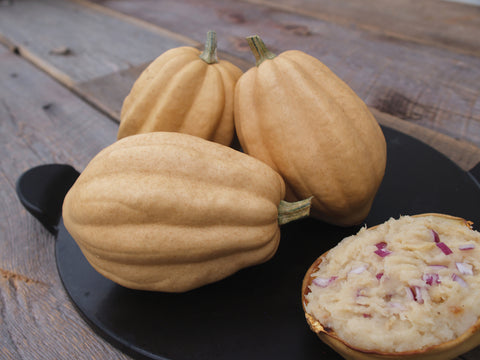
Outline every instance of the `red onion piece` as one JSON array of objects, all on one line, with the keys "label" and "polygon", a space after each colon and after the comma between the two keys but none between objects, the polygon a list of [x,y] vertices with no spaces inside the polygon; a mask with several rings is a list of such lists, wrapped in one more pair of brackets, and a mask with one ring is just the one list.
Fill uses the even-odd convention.
[{"label": "red onion piece", "polygon": [[363,316],[365,318],[370,318],[373,316],[370,314],[364,313]]},{"label": "red onion piece", "polygon": [[380,242],[374,245],[378,248],[373,252],[381,257],[384,257],[390,255],[392,252],[386,249],[387,245],[387,243],[385,242]]},{"label": "red onion piece", "polygon": [[473,269],[472,265],[468,264],[469,263],[456,262],[456,266],[459,272],[465,275],[473,275]]},{"label": "red onion piece", "polygon": [[367,268],[367,266],[366,265],[363,265],[356,267],[352,269],[349,273],[352,274],[360,274],[364,272]]},{"label": "red onion piece", "polygon": [[471,250],[475,248],[475,244],[466,244],[459,246],[459,250]]},{"label": "red onion piece", "polygon": [[384,273],[382,272],[383,273],[378,273],[376,274],[376,278],[379,280],[383,277]]},{"label": "red onion piece", "polygon": [[324,288],[330,285],[337,277],[338,276],[333,276],[329,278],[325,278],[319,277],[316,278],[311,282],[317,286]]},{"label": "red onion piece", "polygon": [[405,290],[408,298],[413,301],[414,299],[415,301],[415,297],[413,292],[411,288],[410,287],[406,287]]},{"label": "red onion piece", "polygon": [[405,288],[407,295],[407,297],[411,300],[418,302],[419,304],[423,304],[424,302],[421,290],[422,289],[418,286],[412,286],[414,287],[409,287]]},{"label": "red onion piece", "polygon": [[431,230],[431,234],[432,232],[433,239],[435,243],[439,243],[440,241],[438,233],[432,229]]},{"label": "red onion piece", "polygon": [[421,289],[419,286],[414,286],[413,288],[413,292],[415,301],[419,303],[419,304],[423,304],[424,302]]},{"label": "red onion piece", "polygon": [[385,257],[391,254],[391,251],[381,248],[383,249],[378,249],[373,252],[381,257]]},{"label": "red onion piece", "polygon": [[399,310],[404,310],[406,309],[404,305],[400,303],[396,302],[389,302],[388,305],[392,308],[401,309]]},{"label": "red onion piece", "polygon": [[428,286],[429,285],[439,284],[441,283],[439,275],[435,273],[427,273],[422,276],[422,278]]},{"label": "red onion piece", "polygon": [[451,249],[444,243],[443,242],[439,242],[435,244],[439,247],[444,254],[447,255],[451,254],[453,253]]},{"label": "red onion piece", "polygon": [[380,242],[374,245],[378,248],[376,249],[382,249],[386,248],[387,244],[386,242]]},{"label": "red onion piece", "polygon": [[313,284],[314,284],[320,287],[327,287],[329,285],[330,281],[330,279],[328,278],[320,278],[318,277],[313,280]]},{"label": "red onion piece", "polygon": [[466,282],[459,276],[455,274],[452,274],[452,280],[460,284],[462,287],[467,288],[468,286]]}]

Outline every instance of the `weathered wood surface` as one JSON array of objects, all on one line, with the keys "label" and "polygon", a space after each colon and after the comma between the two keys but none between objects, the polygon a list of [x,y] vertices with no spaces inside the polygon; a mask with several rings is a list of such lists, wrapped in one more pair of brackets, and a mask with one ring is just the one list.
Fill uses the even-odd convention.
[{"label": "weathered wood surface", "polygon": [[[480,127],[480,58],[465,49],[479,49],[480,29],[480,7],[442,2],[434,0],[418,2],[412,1],[389,2],[355,1],[340,2],[332,0],[298,2],[286,0],[278,2],[261,0],[250,2],[227,0],[219,3],[214,0],[159,1],[151,0],[97,0],[96,2],[172,30],[201,42],[206,31],[212,29],[217,30],[220,48],[254,64],[244,36],[259,34],[273,51],[278,53],[292,48],[302,50],[320,59],[352,87],[369,106],[407,121],[413,122],[456,138],[480,145],[480,137],[477,133]],[[395,32],[382,27],[383,22],[396,27]],[[421,34],[429,39],[412,41],[416,34]],[[449,43],[455,44],[453,51],[440,36],[447,38]],[[357,7],[366,9],[358,13]],[[367,19],[378,24],[366,23]],[[436,28],[444,29],[437,33]]]},{"label": "weathered wood surface", "polygon": [[[108,16],[103,12],[79,2],[48,0],[42,1],[18,1],[10,6],[3,6],[0,11],[0,39],[36,65],[70,88],[94,103],[111,116],[118,117],[118,107],[139,72],[134,69],[142,69],[161,53],[173,47],[188,45],[198,47],[198,43],[187,38],[156,27],[143,24],[139,25],[134,19],[110,12]],[[114,96],[110,90],[97,85],[99,79],[119,79],[108,85],[121,86],[120,98]],[[99,91],[90,93],[92,87]],[[90,85],[91,80],[94,84]]]},{"label": "weathered wood surface", "polygon": [[[452,18],[456,28],[463,15],[468,17],[457,34],[448,33],[436,38],[419,24],[429,13],[418,11],[418,5],[406,0],[388,6],[400,7],[404,25],[387,33],[380,24],[364,24],[369,18],[352,10],[360,0],[345,2],[345,9],[333,1],[318,1],[325,9],[325,18],[316,13],[315,2],[306,0],[302,9],[310,8],[307,14],[295,8],[289,0],[276,2],[258,1],[172,1],[122,0],[96,1],[112,9],[123,11],[126,15],[84,1],[34,0],[17,0],[11,5],[0,2],[0,41],[9,47],[0,47],[0,199],[3,206],[0,212],[0,359],[129,359],[93,333],[79,316],[67,298],[57,274],[54,256],[53,237],[18,203],[14,188],[18,176],[30,167],[49,162],[68,163],[81,170],[98,151],[115,140],[119,110],[124,97],[141,70],[167,48],[188,44],[199,47],[208,29],[218,31],[221,56],[227,57],[245,70],[254,62],[243,37],[257,32],[278,52],[291,48],[290,43],[320,58],[338,73],[369,103],[380,122],[423,140],[448,156],[466,170],[480,162],[480,149],[469,141],[478,144],[480,103],[479,67],[476,43],[480,38],[468,34],[479,33],[480,29],[475,20],[463,5],[448,6],[451,18],[446,17],[445,4],[439,7],[440,14],[431,14],[431,26],[439,27]],[[480,350],[476,349],[462,357],[469,360],[480,359]],[[388,7],[371,10],[384,14]],[[394,100],[375,102],[388,95]],[[410,26],[414,35],[404,35]],[[419,14],[408,13],[408,9],[415,9]],[[361,0],[368,7],[371,1]]]},{"label": "weathered wood surface", "polygon": [[132,21],[127,21],[121,16],[104,16],[104,13],[78,3],[69,1],[45,0],[41,1],[16,1],[12,6],[4,6],[0,12],[0,33],[12,43],[25,56],[42,65],[44,70],[57,76],[67,84],[75,84],[84,82],[149,62],[160,53],[172,47],[183,45],[198,45],[183,37],[174,35],[155,27],[140,27]]},{"label": "weathered wood surface", "polygon": [[[55,4],[49,0],[43,7],[34,1],[23,1],[0,12],[0,34],[24,55],[49,72],[107,113],[118,119],[121,102],[138,74],[155,57],[170,47],[188,44],[201,47],[206,31],[214,27],[219,34],[219,47],[239,60],[237,64],[245,69],[254,62],[244,38],[247,34],[260,33],[274,51],[280,52],[294,47],[312,54],[327,64],[343,79],[372,107],[401,119],[419,124],[459,139],[480,145],[480,102],[478,98],[480,79],[480,58],[450,51],[438,45],[425,44],[386,35],[384,31],[345,26],[345,21],[333,22],[340,16],[330,15],[330,20],[300,15],[264,5],[257,5],[229,0],[219,4],[213,0],[189,1],[107,0],[98,2],[136,17],[125,17],[109,12],[108,21],[102,21],[105,12],[89,6],[81,6],[82,2]],[[463,17],[467,10],[475,7],[441,2],[442,6],[436,13],[450,11],[441,17],[443,26],[448,27],[451,18]],[[114,93],[102,90],[100,85],[110,83],[121,87]],[[454,32],[459,34],[480,32],[472,19],[469,29]],[[140,18],[163,27],[143,26],[136,18]],[[420,24],[429,18],[425,15],[408,20],[408,24],[415,20]],[[112,46],[104,47],[104,43],[115,44],[126,43],[128,46]],[[66,39],[69,27],[73,27],[71,36]],[[88,40],[98,37],[99,32],[103,36],[94,42]],[[163,29],[173,30],[177,34],[171,39],[171,32]],[[404,31],[415,26],[403,25]],[[324,8],[342,9],[332,5]],[[54,20],[72,18],[76,21]],[[404,14],[409,5],[403,4]],[[27,39],[29,31],[34,39]],[[70,49],[63,55],[61,49]],[[48,36],[43,36],[46,27]]]},{"label": "weathered wood surface", "polygon": [[301,7],[296,0],[245,0],[253,4],[261,4],[323,20],[357,28],[371,32],[380,33],[392,38],[430,45],[458,52],[480,56],[480,39],[478,35],[480,24],[480,9],[476,6],[455,4],[444,1],[432,0],[417,1],[413,0],[381,1],[373,0],[358,1],[354,0],[333,1],[329,0],[307,0],[301,2]]},{"label": "weathered wood surface", "polygon": [[0,358],[5,360],[114,358],[129,359],[95,335],[80,317],[68,299],[58,276],[54,254],[54,238],[31,216],[22,207],[15,194],[15,183],[22,172],[32,167],[46,163],[70,163],[80,171],[98,151],[114,141],[118,125],[110,119],[101,114],[44,73],[23,59],[0,46],[0,154],[0,202],[2,206],[0,213]]}]

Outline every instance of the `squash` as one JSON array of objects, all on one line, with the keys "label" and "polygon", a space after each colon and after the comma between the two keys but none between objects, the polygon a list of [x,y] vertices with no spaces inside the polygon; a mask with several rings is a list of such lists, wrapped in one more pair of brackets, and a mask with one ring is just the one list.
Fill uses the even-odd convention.
[{"label": "squash", "polygon": [[367,216],[384,175],[386,163],[386,144],[382,130],[364,103],[354,91],[321,62],[303,52],[294,50],[284,52],[277,56],[270,52],[258,35],[247,38],[257,61],[257,66],[250,69],[238,80],[235,91],[234,114],[237,136],[244,151],[268,164],[283,177],[286,183],[286,200],[291,201],[313,196],[311,215],[333,225],[348,226],[359,224]]},{"label": "squash", "polygon": [[120,118],[120,124],[117,137],[119,139],[134,134],[158,131],[168,131],[185,133],[197,136],[226,145],[231,143],[234,135],[233,106],[234,87],[242,72],[239,68],[227,61],[217,59],[216,33],[209,30],[204,50],[202,53],[196,48],[186,46],[168,50],[152,62],[141,74],[134,84],[130,92],[123,102]]},{"label": "squash", "polygon": [[229,147],[186,134],[170,132],[156,132],[126,137],[105,148],[93,158],[66,195],[63,206],[63,216],[65,227],[79,246],[89,263],[101,274],[124,287],[153,291],[184,292],[222,279],[245,267],[263,263],[272,257],[277,249],[280,237],[279,225],[292,220],[308,215],[309,199],[294,204],[281,201],[284,195],[284,182],[278,174],[262,162]]},{"label": "squash", "polygon": [[[380,350],[363,349],[353,345],[338,335],[336,331],[323,325],[307,308],[308,298],[314,278],[313,274],[317,272],[322,262],[327,260],[328,251],[317,258],[307,271],[302,284],[302,303],[307,323],[312,331],[326,344],[346,359],[353,360],[385,360],[389,359],[428,360],[446,360],[455,358],[467,352],[480,345],[480,318],[474,319],[474,324],[459,336],[451,340],[419,349],[397,352],[388,352]],[[465,234],[472,233],[472,222],[453,216],[435,213],[412,215],[411,218],[431,218],[430,224],[442,221],[451,226],[456,228],[457,232],[451,237],[457,237],[458,233]],[[452,301],[441,291],[437,291],[437,296],[442,293],[440,302],[423,295],[426,301],[440,304],[449,304],[453,308]],[[461,261],[459,256],[454,253],[463,252],[472,262],[473,250],[462,251],[453,246],[454,256],[450,261]],[[422,312],[418,309],[399,317],[404,321],[408,321],[411,314],[412,318],[421,316]],[[393,321],[391,325],[394,336],[401,336],[406,329],[398,329]],[[380,313],[385,311],[375,300],[371,300],[371,308]],[[437,315],[444,317],[448,315],[438,308],[429,312],[433,317]],[[419,332],[429,334],[425,329],[426,319],[420,326]],[[356,237],[351,243],[354,249],[365,248],[363,244],[353,246],[354,241],[358,241]],[[374,232],[378,225],[371,228],[361,230],[364,234],[368,232]],[[349,263],[354,264],[359,264],[361,260],[356,258],[350,258]],[[394,293],[390,297],[396,296],[395,292],[398,287],[392,286],[388,289]],[[447,268],[444,262],[446,272],[455,271],[455,265],[451,268]],[[419,245],[414,248],[426,251],[425,245]],[[432,317],[430,320],[433,326],[439,326]],[[398,309],[401,305],[396,300],[392,300]],[[349,313],[342,313],[342,318],[349,318]],[[381,273],[380,278],[388,277],[388,274]],[[378,294],[377,289],[370,289],[373,294]],[[423,260],[422,256],[416,256],[416,260]],[[341,243],[337,245],[344,249],[345,245]],[[390,266],[399,260],[391,260]],[[439,277],[438,284],[442,282],[443,277]],[[339,257],[347,258],[343,252]],[[350,318],[351,325],[357,323]],[[445,276],[446,282],[451,276]],[[439,238],[446,236],[443,232]],[[358,271],[354,276],[360,276]],[[473,302],[476,296],[472,294]],[[476,252],[477,261],[478,263],[478,252]],[[366,280],[359,280],[364,284]],[[329,301],[334,304],[335,299]],[[389,340],[382,343],[389,344]],[[477,240],[476,247],[480,245]],[[371,270],[367,267],[367,271],[376,271]],[[412,301],[418,301],[415,297]],[[460,311],[457,316],[461,317]],[[392,315],[391,320],[396,317]],[[451,328],[449,332],[454,333]],[[411,261],[410,266],[415,262]],[[334,261],[331,256],[330,261]],[[408,263],[403,264],[408,267]],[[346,288],[342,284],[342,289]],[[390,235],[389,239],[393,239]]]}]

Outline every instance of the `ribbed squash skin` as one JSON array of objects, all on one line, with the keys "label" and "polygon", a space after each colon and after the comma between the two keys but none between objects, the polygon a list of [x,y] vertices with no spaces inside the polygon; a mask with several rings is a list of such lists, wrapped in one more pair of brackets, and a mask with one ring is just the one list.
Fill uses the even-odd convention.
[{"label": "ribbed squash skin", "polygon": [[66,196],[63,207],[63,218],[66,227],[92,266],[104,276],[125,287],[137,289],[172,292],[183,292],[222,279],[245,267],[264,262],[272,257],[278,246],[280,234],[277,218],[279,204],[284,195],[285,188],[282,178],[262,162],[228,147],[185,134],[165,132],[158,132],[127,137],[106,148],[93,158]]},{"label": "ribbed squash skin", "polygon": [[142,73],[134,84],[129,94],[125,99],[121,111],[121,119],[117,139],[136,134],[158,131],[169,131],[186,133],[227,145],[231,144],[234,134],[233,105],[234,87],[242,72],[239,68],[227,61],[220,60],[216,63],[209,64],[199,57],[201,53],[198,49],[191,47],[179,47],[167,51],[154,60]]},{"label": "ribbed squash skin", "polygon": [[251,68],[237,82],[235,98],[235,126],[240,143],[245,152],[265,162],[282,175],[287,184],[287,201],[313,196],[311,215],[334,225],[348,226],[360,223],[369,213],[375,195],[383,178],[386,164],[386,143],[380,127],[366,106],[354,91],[318,60],[300,51],[291,50],[264,61],[258,66]]}]

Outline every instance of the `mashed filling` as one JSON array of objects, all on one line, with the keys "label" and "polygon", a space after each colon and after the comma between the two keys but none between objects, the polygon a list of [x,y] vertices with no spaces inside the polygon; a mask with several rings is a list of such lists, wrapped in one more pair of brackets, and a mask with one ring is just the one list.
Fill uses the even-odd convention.
[{"label": "mashed filling", "polygon": [[353,347],[365,350],[377,350],[390,353],[417,350],[457,338],[476,322],[480,314],[480,234],[454,219],[433,216],[421,217],[402,216],[398,220],[392,219],[373,229],[362,228],[358,234],[344,239],[324,257],[317,271],[312,274],[313,279],[306,297],[306,311],[320,322],[324,328],[332,329],[337,336]]}]

